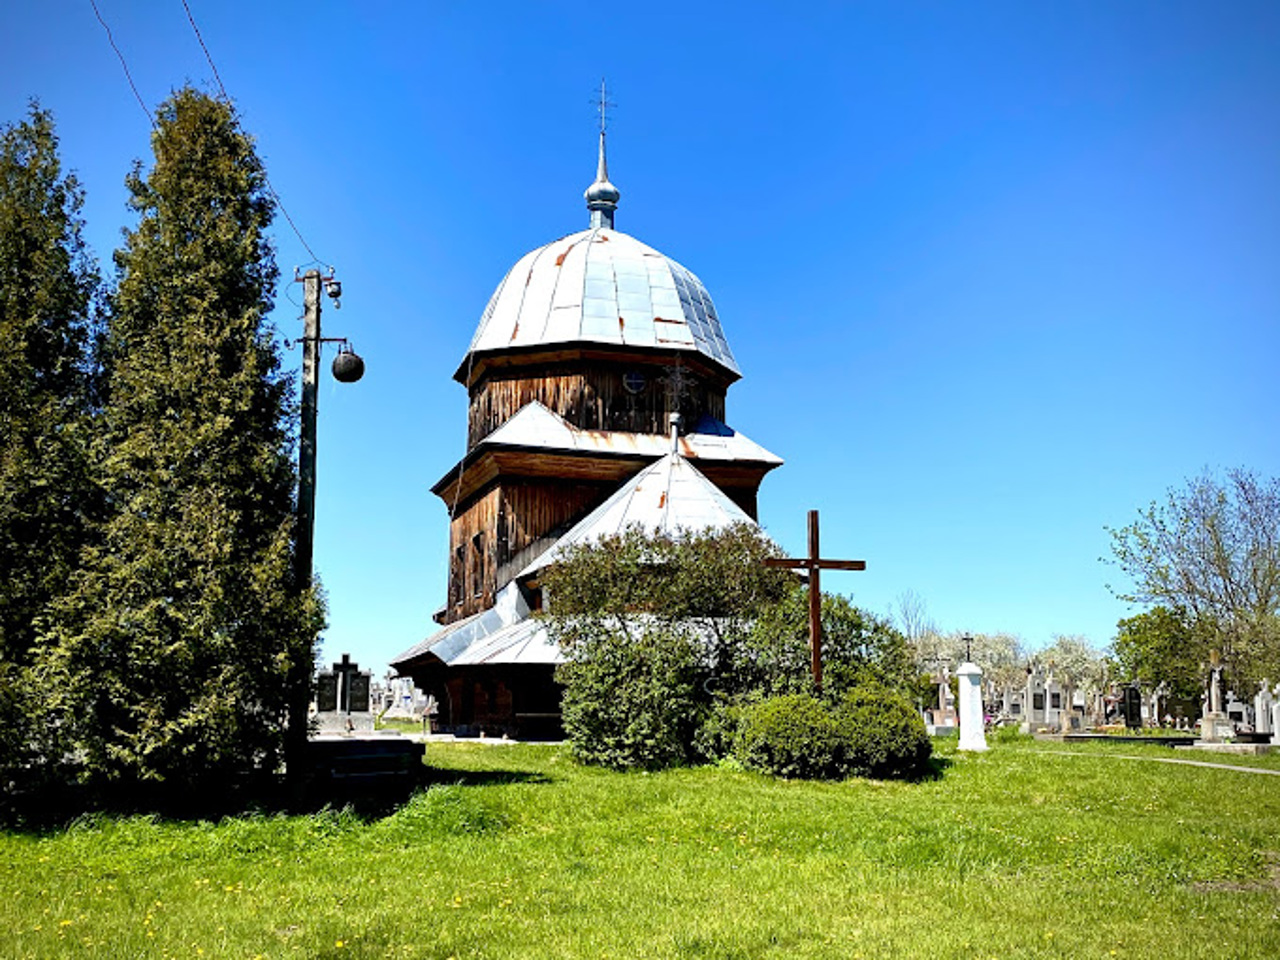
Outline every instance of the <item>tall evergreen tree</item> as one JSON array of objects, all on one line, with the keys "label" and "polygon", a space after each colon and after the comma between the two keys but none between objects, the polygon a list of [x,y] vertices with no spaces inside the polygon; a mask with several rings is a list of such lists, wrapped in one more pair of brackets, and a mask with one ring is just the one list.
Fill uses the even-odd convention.
[{"label": "tall evergreen tree", "polygon": [[64,593],[86,532],[84,507],[89,488],[83,448],[90,391],[88,358],[92,329],[91,305],[99,280],[81,237],[82,191],[74,176],[62,172],[51,114],[33,104],[28,120],[0,131],[0,344],[0,505],[0,663],[26,664],[34,641],[34,626],[50,599]]},{"label": "tall evergreen tree", "polygon": [[100,476],[111,509],[99,544],[90,549],[81,586],[63,607],[44,674],[58,694],[59,723],[86,779],[135,783],[160,780],[179,787],[221,783],[278,764],[287,700],[286,677],[292,663],[310,662],[319,604],[291,575],[294,485],[290,389],[267,318],[278,276],[266,231],[273,214],[262,165],[231,106],[187,87],[177,92],[157,111],[152,168],[137,165],[127,182],[139,221],[115,256],[120,278],[108,322],[105,348],[107,388],[99,435]]},{"label": "tall evergreen tree", "polygon": [[90,529],[91,505],[95,500],[86,453],[94,295],[100,281],[81,237],[82,191],[74,176],[63,173],[51,114],[33,104],[25,121],[0,129],[0,364],[0,795],[12,794],[16,779],[31,776],[39,767],[42,700],[29,675],[39,627],[52,601],[67,593]]}]

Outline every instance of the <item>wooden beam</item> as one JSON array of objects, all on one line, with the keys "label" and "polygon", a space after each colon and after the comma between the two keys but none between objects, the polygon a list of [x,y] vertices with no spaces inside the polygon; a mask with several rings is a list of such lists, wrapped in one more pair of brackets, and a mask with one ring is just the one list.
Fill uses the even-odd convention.
[{"label": "wooden beam", "polygon": [[[817,559],[813,565],[823,569],[855,571],[864,571],[867,567],[866,561],[856,560],[849,561],[841,560]],[[810,561],[804,558],[795,559],[779,558],[769,558],[764,560],[765,566],[796,569],[804,569],[810,566]]]}]

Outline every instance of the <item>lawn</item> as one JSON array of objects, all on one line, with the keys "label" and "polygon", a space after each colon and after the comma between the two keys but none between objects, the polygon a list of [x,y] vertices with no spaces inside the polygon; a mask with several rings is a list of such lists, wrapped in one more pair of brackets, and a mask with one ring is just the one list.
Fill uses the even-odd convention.
[{"label": "lawn", "polygon": [[[1002,743],[985,755],[956,755],[944,740],[942,778],[918,784],[782,782],[722,767],[627,775],[575,766],[557,747],[469,743],[430,746],[434,785],[389,818],[365,821],[350,813],[240,818],[216,823],[93,818],[58,833],[0,833],[0,954],[6,957],[420,957],[424,958],[861,957],[1088,958],[1099,957],[1256,958],[1280,956],[1280,776],[1124,759],[1173,757],[1167,748],[1143,745]],[[1280,770],[1274,757],[1251,764]]]}]

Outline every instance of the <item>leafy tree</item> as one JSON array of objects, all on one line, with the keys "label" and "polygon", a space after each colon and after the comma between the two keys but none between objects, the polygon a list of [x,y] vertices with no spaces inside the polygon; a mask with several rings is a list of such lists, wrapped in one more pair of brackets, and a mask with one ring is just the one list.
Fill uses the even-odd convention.
[{"label": "leafy tree", "polygon": [[[905,638],[889,621],[860,609],[841,595],[823,594],[821,608],[824,694],[834,699],[864,683],[873,682],[901,690],[910,689],[917,676]],[[738,659],[725,670],[726,687],[730,693],[751,695],[812,692],[807,588],[795,586],[783,597],[762,609],[740,649]]]},{"label": "leafy tree", "polygon": [[562,716],[573,751],[584,761],[617,767],[634,766],[653,768],[690,760],[694,733],[706,711],[715,676],[735,660],[754,619],[765,606],[789,592],[792,579],[783,571],[764,567],[762,560],[777,550],[756,528],[743,524],[724,531],[688,531],[676,536],[631,528],[620,535],[576,547],[544,575],[551,610],[550,629],[568,659],[556,675],[565,686]]},{"label": "leafy tree", "polygon": [[1036,654],[1034,659],[1041,665],[1047,668],[1051,667],[1055,678],[1072,689],[1086,691],[1101,689],[1108,674],[1104,655],[1085,638],[1077,635],[1060,635],[1055,635],[1051,643]]},{"label": "leafy tree", "polygon": [[926,682],[919,685],[926,704],[936,703],[936,687],[929,677],[938,671],[941,664],[949,664],[953,670],[968,657],[983,670],[983,684],[987,698],[997,698],[1004,689],[1019,687],[1024,684],[1029,655],[1021,638],[1009,633],[977,633],[969,635],[959,631],[954,631],[944,635],[933,632],[923,634],[911,646],[911,652],[919,670],[925,675]]},{"label": "leafy tree", "polygon": [[1110,530],[1114,563],[1132,580],[1132,589],[1116,593],[1123,600],[1180,609],[1191,622],[1211,635],[1227,663],[1242,679],[1255,679],[1280,669],[1280,478],[1263,479],[1244,469],[1232,469],[1223,480],[1207,472],[1187,482],[1183,489],[1170,490],[1164,503],[1151,503],[1130,526]]},{"label": "leafy tree", "polygon": [[1206,674],[1204,664],[1208,662],[1212,643],[1211,635],[1198,628],[1184,611],[1161,606],[1157,607],[1118,622],[1114,650],[1121,680],[1137,681],[1150,688],[1162,683],[1167,684],[1170,695],[1182,700],[1195,700],[1200,697]]},{"label": "leafy tree", "polygon": [[93,377],[89,361],[94,333],[93,299],[100,280],[81,237],[82,191],[74,176],[63,172],[51,114],[33,104],[26,120],[0,130],[0,342],[5,346],[0,362],[0,582],[0,794],[12,794],[17,776],[35,773],[42,750],[42,702],[29,674],[40,625],[51,602],[68,592],[80,553],[91,533],[90,519],[96,499],[85,452]]},{"label": "leafy tree", "polygon": [[[777,554],[776,547],[754,527],[742,525],[727,530],[650,535],[638,529],[576,548],[544,576],[551,614],[550,629],[568,659],[557,675],[564,685],[565,728],[579,757],[616,766],[653,766],[691,759],[697,725],[714,712],[770,695],[811,693],[807,593],[788,572],[763,566],[763,558]],[[889,623],[858,609],[843,597],[825,595],[822,606],[826,695],[835,697],[870,679],[900,687],[911,680],[913,670],[904,639]],[[728,746],[729,735],[715,735],[715,754]]]},{"label": "leafy tree", "polygon": [[162,783],[186,790],[214,787],[278,764],[286,706],[286,677],[292,663],[309,662],[320,609],[308,586],[292,582],[293,469],[289,388],[267,320],[277,275],[266,231],[273,214],[262,166],[230,105],[188,88],[176,92],[157,112],[150,171],[137,164],[127,183],[139,221],[115,256],[120,279],[111,307],[105,346],[108,380],[95,457],[111,510],[74,593],[61,605],[40,670],[81,776],[93,782]]}]

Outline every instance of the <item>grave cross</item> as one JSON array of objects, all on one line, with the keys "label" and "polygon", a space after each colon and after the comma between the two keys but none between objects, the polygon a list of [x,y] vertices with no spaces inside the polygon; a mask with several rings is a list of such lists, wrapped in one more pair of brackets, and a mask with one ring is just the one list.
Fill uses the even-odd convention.
[{"label": "grave cross", "polygon": [[338,678],[339,689],[338,698],[338,711],[343,712],[351,712],[351,679],[359,670],[358,664],[351,663],[349,653],[343,653],[341,662],[333,664],[333,672]]},{"label": "grave cross", "polygon": [[861,571],[866,569],[866,562],[859,560],[833,560],[820,558],[818,510],[809,510],[808,515],[808,536],[809,552],[807,558],[769,558],[764,561],[766,566],[808,570],[809,576],[808,594],[809,600],[809,626],[813,679],[818,693],[822,690],[821,633],[821,597],[819,573],[821,569]]}]

